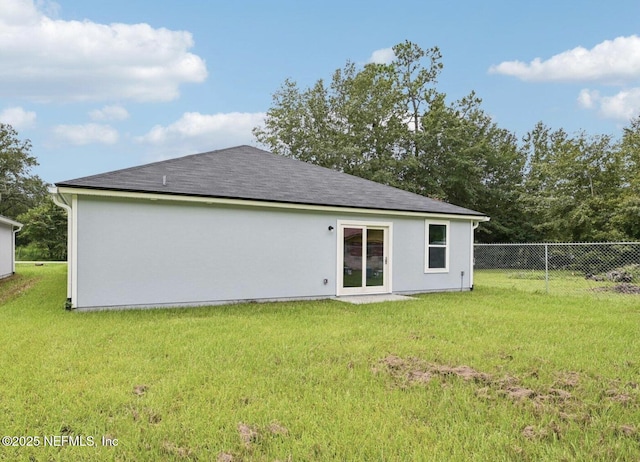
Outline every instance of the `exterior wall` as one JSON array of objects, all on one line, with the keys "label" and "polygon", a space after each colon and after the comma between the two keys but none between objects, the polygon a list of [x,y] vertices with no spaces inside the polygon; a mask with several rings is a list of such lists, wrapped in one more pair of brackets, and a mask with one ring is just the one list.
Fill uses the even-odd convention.
[{"label": "exterior wall", "polygon": [[[338,214],[330,212],[233,207],[220,205],[79,196],[75,212],[77,229],[76,292],[73,302],[75,308],[122,306],[149,306],[201,304],[249,300],[292,298],[326,298],[336,296],[338,220],[385,221],[393,223],[392,248],[392,288],[394,292],[419,292],[468,289],[471,267],[472,222],[451,220],[449,273],[442,274],[424,274],[425,218],[376,215]],[[461,280],[460,271],[466,272]]]},{"label": "exterior wall", "polygon": [[8,277],[13,274],[14,250],[13,239],[14,241],[13,227],[4,223],[0,223],[0,278]]},{"label": "exterior wall", "polygon": [[393,291],[407,293],[452,290],[467,290],[471,287],[473,227],[470,221],[460,220],[449,220],[450,229],[449,270],[445,273],[425,273],[425,219],[396,219],[394,225],[393,268]]},{"label": "exterior wall", "polygon": [[164,203],[160,201],[119,201],[79,197],[77,214],[77,298],[74,307],[132,305],[191,304],[221,301],[292,297],[325,297],[333,295],[335,290],[335,234],[327,230],[331,222],[326,215],[224,207],[209,205]]}]

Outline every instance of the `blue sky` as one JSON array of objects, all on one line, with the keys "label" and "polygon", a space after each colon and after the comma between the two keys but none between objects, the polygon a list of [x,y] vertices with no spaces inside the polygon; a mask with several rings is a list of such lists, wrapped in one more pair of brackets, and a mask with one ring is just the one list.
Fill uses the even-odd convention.
[{"label": "blue sky", "polygon": [[330,0],[320,2],[282,1],[111,0],[105,3],[80,0],[0,0],[0,121],[15,126],[21,139],[29,138],[40,164],[34,171],[50,183],[187,154],[255,142],[250,129],[260,123],[271,103],[271,96],[288,77],[304,88],[331,74],[350,60],[362,65],[399,42],[409,40],[425,48],[436,46],[442,51],[444,68],[437,87],[453,101],[474,90],[498,125],[522,136],[540,120],[553,128],[618,136],[631,117],[640,115],[640,3],[636,0],[587,1],[543,0],[534,3],[502,0],[471,1],[407,0],[403,2]]}]

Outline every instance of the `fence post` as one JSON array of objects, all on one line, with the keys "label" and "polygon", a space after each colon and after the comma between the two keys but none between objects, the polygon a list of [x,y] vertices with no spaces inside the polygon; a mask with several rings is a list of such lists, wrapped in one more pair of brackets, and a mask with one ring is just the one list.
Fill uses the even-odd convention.
[{"label": "fence post", "polygon": [[545,243],[545,280],[546,292],[548,295],[549,291],[549,272],[548,263],[549,262],[548,255],[548,245],[549,244]]}]

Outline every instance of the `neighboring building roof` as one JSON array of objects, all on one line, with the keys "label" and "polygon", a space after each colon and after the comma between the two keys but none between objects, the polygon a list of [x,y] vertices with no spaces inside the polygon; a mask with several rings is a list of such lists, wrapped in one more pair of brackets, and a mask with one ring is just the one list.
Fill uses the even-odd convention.
[{"label": "neighboring building roof", "polygon": [[9,225],[15,227],[21,228],[23,225],[23,224],[9,218],[0,215],[0,224],[4,224]]},{"label": "neighboring building roof", "polygon": [[57,183],[57,187],[85,188],[105,190],[250,200],[313,205],[448,214],[484,217],[481,213],[350,175],[275,154],[249,146],[240,146],[182,157]]}]

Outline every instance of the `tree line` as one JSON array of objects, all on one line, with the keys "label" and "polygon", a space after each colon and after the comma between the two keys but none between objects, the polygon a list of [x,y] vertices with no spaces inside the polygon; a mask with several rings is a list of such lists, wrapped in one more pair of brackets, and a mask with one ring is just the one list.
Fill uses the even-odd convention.
[{"label": "tree line", "polygon": [[472,91],[461,99],[451,102],[437,88],[437,79],[442,68],[442,55],[437,47],[424,49],[406,40],[392,48],[396,58],[389,64],[369,64],[358,66],[351,62],[334,72],[329,83],[320,79],[312,87],[301,89],[294,81],[286,80],[274,94],[264,125],[253,130],[256,139],[273,152],[372,180],[482,212],[492,220],[479,226],[476,238],[480,242],[593,241],[640,239],[640,118],[633,119],[619,138],[609,135],[569,134],[562,129],[554,130],[540,122],[521,138],[496,124],[482,108],[480,98]]},{"label": "tree line", "polygon": [[[406,41],[393,47],[395,58],[390,64],[367,64],[362,67],[350,62],[335,71],[329,83],[320,79],[311,87],[302,89],[293,81],[287,79],[275,93],[263,126],[253,129],[256,139],[274,153],[298,159],[403,189],[485,213],[492,218],[477,229],[477,242],[605,241],[640,240],[640,117],[633,119],[617,138],[613,135],[578,133],[570,134],[562,129],[553,129],[540,122],[521,138],[496,124],[482,108],[482,100],[472,91],[463,98],[451,102],[436,87],[443,64],[438,47],[423,49],[411,42]],[[48,185],[31,170],[38,164],[29,141],[22,141],[10,125],[0,123],[0,214],[24,223],[17,242],[34,259],[66,259],[66,212],[53,203],[47,191]]]},{"label": "tree line", "polygon": [[24,224],[23,230],[16,235],[16,245],[25,251],[26,259],[45,260],[65,260],[67,252],[67,219],[66,212],[54,204],[48,193],[48,184],[32,172],[32,168],[38,165],[36,157],[31,154],[32,145],[29,140],[20,140],[17,132],[11,125],[0,123],[0,215],[14,219]]}]

